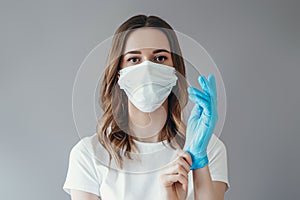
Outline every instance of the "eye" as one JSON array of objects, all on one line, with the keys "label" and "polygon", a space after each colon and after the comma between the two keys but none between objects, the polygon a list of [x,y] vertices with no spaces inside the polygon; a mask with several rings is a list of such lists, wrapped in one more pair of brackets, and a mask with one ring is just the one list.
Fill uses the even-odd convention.
[{"label": "eye", "polygon": [[165,56],[158,56],[154,58],[155,61],[159,62],[163,62],[168,59],[167,58],[166,56]]},{"label": "eye", "polygon": [[139,60],[140,59],[136,57],[132,57],[126,60],[133,63],[137,63]]}]

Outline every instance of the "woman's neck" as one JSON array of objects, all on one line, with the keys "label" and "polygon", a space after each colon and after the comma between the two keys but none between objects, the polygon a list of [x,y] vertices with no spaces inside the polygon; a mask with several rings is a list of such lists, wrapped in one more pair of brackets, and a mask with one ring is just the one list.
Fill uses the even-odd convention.
[{"label": "woman's neck", "polygon": [[137,140],[143,142],[159,142],[160,138],[161,132],[166,122],[167,118],[167,99],[164,104],[153,112],[146,113],[141,111],[134,106],[134,105],[129,102],[128,111],[129,116],[128,114],[129,120],[128,118],[129,134],[131,135]]},{"label": "woman's neck", "polygon": [[[160,124],[152,122],[155,120],[148,119],[144,118],[147,119],[141,124],[136,122],[133,118],[130,118],[129,121],[129,134],[136,140],[143,142],[148,142],[150,143],[159,142],[159,137],[161,133],[161,125],[158,125]],[[149,121],[149,123],[146,123],[146,121]],[[152,117],[150,116],[148,116],[148,118]]]},{"label": "woman's neck", "polygon": [[159,137],[159,135],[156,135],[151,137],[145,138],[137,137],[133,137],[134,139],[141,142],[152,143],[160,142]]}]

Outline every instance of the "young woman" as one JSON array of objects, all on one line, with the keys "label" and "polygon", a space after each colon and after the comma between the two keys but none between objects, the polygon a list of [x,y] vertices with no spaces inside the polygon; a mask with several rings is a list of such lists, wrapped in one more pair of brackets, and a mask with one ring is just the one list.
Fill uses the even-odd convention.
[{"label": "young woman", "polygon": [[[195,88],[187,88],[184,80],[185,74],[185,67],[176,35],[171,26],[159,17],[153,16],[138,15],[132,17],[122,24],[115,33],[107,61],[107,65],[101,85],[100,98],[100,104],[104,112],[97,125],[97,133],[78,142],[71,150],[67,177],[63,189],[71,195],[72,200],[141,199],[194,199],[217,200],[224,199],[224,194],[228,188],[226,148],[222,142],[212,133],[218,119],[216,86],[214,76],[210,75],[207,80],[204,76],[199,76],[199,82],[203,92]],[[189,98],[195,105],[185,126],[182,120],[182,110]]]}]

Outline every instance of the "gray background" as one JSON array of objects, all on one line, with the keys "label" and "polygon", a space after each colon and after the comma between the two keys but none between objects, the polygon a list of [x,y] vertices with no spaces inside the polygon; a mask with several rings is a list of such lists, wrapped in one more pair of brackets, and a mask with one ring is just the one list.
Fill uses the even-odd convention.
[{"label": "gray background", "polygon": [[1,135],[0,146],[1,163],[0,168],[0,199],[69,199],[68,195],[61,189],[66,176],[69,152],[73,145],[79,140],[72,117],[72,88],[76,73],[82,61],[94,46],[111,35],[120,24],[128,18],[138,13],[158,15],[170,23],[177,31],[187,34],[203,45],[210,54],[218,66],[223,78],[227,94],[227,116],[221,138],[227,146],[228,155],[230,188],[226,195],[226,199],[239,200],[296,199],[299,194],[300,182],[300,166],[298,146],[299,141],[300,107],[299,81],[300,69],[299,62],[299,1],[251,1],[231,0],[186,2],[178,1],[123,1],[117,2],[85,1],[29,1],[1,1],[0,8],[1,35],[0,40],[1,69],[0,74],[0,131]]}]

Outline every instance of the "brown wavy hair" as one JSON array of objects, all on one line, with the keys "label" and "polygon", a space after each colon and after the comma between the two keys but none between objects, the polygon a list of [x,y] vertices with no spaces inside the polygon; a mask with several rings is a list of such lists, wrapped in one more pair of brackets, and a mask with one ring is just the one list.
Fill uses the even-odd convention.
[{"label": "brown wavy hair", "polygon": [[112,40],[112,44],[106,62],[106,68],[101,81],[99,103],[103,111],[103,113],[98,120],[96,130],[99,142],[103,145],[108,152],[111,160],[113,158],[118,166],[121,168],[123,167],[123,156],[132,159],[129,152],[138,152],[138,148],[134,145],[133,138],[118,126],[117,122],[122,123],[122,127],[126,127],[128,124],[128,112],[127,97],[124,91],[119,88],[117,75],[120,69],[120,65],[122,58],[125,44],[129,34],[136,29],[144,27],[150,27],[157,28],[165,33],[168,39],[170,45],[173,64],[176,70],[184,79],[178,79],[176,86],[174,85],[176,96],[172,91],[168,97],[168,110],[166,122],[159,136],[159,141],[166,140],[173,147],[170,141],[174,138],[177,144],[182,148],[185,141],[185,132],[186,126],[181,119],[181,111],[187,103],[188,97],[186,89],[187,84],[185,81],[185,67],[177,37],[172,27],[167,22],[156,16],[137,15],[130,18],[122,24],[119,27],[115,32]]}]

